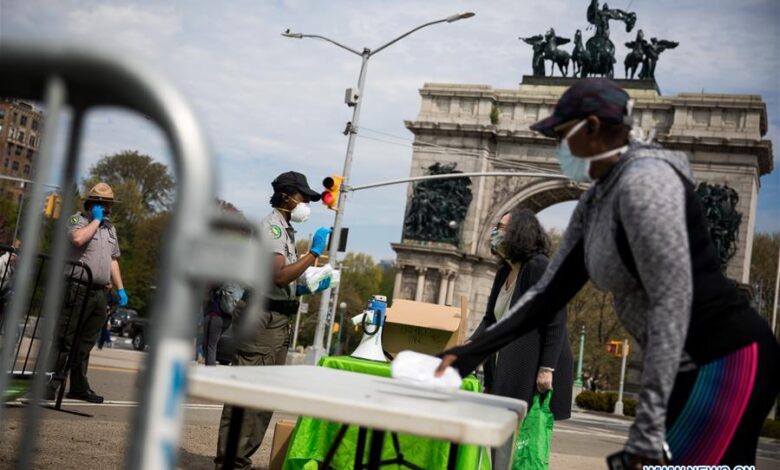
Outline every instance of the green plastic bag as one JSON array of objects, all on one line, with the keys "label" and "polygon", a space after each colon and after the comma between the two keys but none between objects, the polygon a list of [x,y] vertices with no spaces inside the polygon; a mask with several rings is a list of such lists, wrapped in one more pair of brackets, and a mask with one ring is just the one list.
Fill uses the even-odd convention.
[{"label": "green plastic bag", "polygon": [[552,394],[552,389],[544,397],[540,404],[540,396],[537,392],[533,397],[533,402],[528,414],[521,425],[515,443],[515,454],[513,460],[512,470],[547,470],[549,465],[550,448],[554,419],[550,407],[550,402]]}]

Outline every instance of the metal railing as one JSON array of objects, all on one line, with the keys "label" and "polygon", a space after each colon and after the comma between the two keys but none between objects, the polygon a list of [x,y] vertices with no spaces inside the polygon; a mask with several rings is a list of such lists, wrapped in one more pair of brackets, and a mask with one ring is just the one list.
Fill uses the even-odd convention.
[{"label": "metal railing", "polygon": [[[32,294],[34,271],[34,250],[42,232],[42,220],[38,212],[44,201],[44,184],[58,180],[63,190],[63,214],[72,213],[84,119],[88,112],[103,106],[114,106],[139,113],[160,127],[169,145],[177,188],[172,217],[163,238],[160,267],[150,316],[151,325],[150,351],[139,381],[141,386],[126,456],[126,467],[133,470],[174,468],[182,424],[187,372],[193,353],[193,340],[201,292],[206,282],[235,281],[251,287],[257,295],[251,295],[245,332],[257,325],[269,264],[267,253],[262,247],[257,226],[247,221],[219,214],[215,206],[214,166],[204,136],[192,111],[174,87],[150,68],[132,62],[126,55],[102,53],[52,44],[20,44],[5,40],[0,55],[0,96],[43,102],[45,118],[32,191],[25,204],[22,244],[13,281],[14,295],[5,314],[7,324],[17,324],[22,318],[25,305]],[[42,304],[39,357],[48,358],[55,326],[61,309],[65,289],[63,275],[68,247],[64,217],[56,225],[50,263],[44,287],[47,293]],[[16,464],[17,469],[31,468],[41,413],[39,404],[46,384],[44,374],[36,374],[31,382],[30,400],[33,405],[26,409]],[[13,357],[11,342],[4,341],[0,350],[0,390],[7,389]],[[64,158],[57,159],[53,151],[58,128],[68,124]],[[251,234],[241,238],[226,232],[225,228]],[[63,115],[67,108],[73,116],[66,122]],[[4,409],[0,406],[0,423],[6,423],[3,418]]]},{"label": "metal railing", "polygon": [[[51,370],[46,363],[48,359],[39,355],[40,346],[42,339],[39,332],[41,324],[41,311],[46,293],[40,281],[48,268],[47,263],[51,258],[44,254],[37,254],[36,259],[34,282],[31,290],[32,294],[26,307],[23,321],[16,325],[5,323],[5,310],[13,296],[11,263],[7,263],[0,275],[0,337],[2,341],[14,344],[13,365],[9,372],[15,382],[9,391],[15,391],[15,395],[23,396],[28,382],[34,378],[34,374],[48,374],[47,380],[61,383],[53,409],[61,410],[68,374],[74,364],[77,348],[73,345],[78,345],[81,338],[88,297],[93,287],[91,268],[79,261],[66,260],[66,268],[62,274],[66,287],[66,299],[61,308],[66,318],[61,318],[53,341],[57,342],[57,351],[67,350],[67,357],[59,370]],[[78,291],[83,292],[83,302],[67,302],[67,291],[73,292]],[[13,247],[0,245],[0,257],[7,255],[16,257],[16,251]],[[72,339],[67,341],[64,332],[69,331],[74,320],[76,322]],[[11,395],[7,398],[17,398]]]}]

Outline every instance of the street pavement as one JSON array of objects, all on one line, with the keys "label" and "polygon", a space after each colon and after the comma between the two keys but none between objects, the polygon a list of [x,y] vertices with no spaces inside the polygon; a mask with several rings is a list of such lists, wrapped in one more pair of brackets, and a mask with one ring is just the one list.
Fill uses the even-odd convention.
[{"label": "street pavement", "polygon": [[[106,403],[98,405],[70,400],[63,401],[63,409],[90,415],[86,416],[44,409],[44,423],[40,430],[35,468],[82,469],[105,469],[122,468],[126,441],[131,427],[132,414],[136,408],[137,372],[142,365],[145,353],[134,351],[119,340],[113,348],[95,349],[90,360],[90,381],[93,389],[106,397]],[[570,420],[555,423],[551,448],[551,469],[589,470],[606,468],[604,456],[619,450],[624,443],[631,421],[603,414],[575,411]],[[212,469],[221,404],[199,400],[189,400],[186,405],[185,418],[178,468],[185,469]],[[11,431],[0,440],[0,468],[12,468],[11,456],[21,431],[24,405],[18,402],[10,405],[5,426]],[[761,439],[757,469],[780,469],[780,441]],[[268,464],[271,438],[270,432],[254,460],[255,468],[265,470]],[[294,416],[280,416],[285,419],[294,419]]]}]

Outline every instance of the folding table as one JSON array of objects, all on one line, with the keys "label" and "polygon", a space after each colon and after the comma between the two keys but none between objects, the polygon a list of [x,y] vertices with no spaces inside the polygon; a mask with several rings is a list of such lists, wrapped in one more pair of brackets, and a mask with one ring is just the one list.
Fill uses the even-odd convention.
[{"label": "folding table", "polygon": [[525,416],[527,404],[521,400],[459,391],[449,392],[434,390],[404,381],[314,366],[271,366],[213,367],[195,366],[189,376],[189,396],[223,402],[234,407],[226,451],[225,468],[232,469],[238,440],[238,433],[245,408],[274,411],[309,416],[326,420],[359,426],[364,437],[371,430],[368,464],[364,465],[365,439],[357,446],[355,470],[365,468],[373,470],[380,468],[382,446],[386,432],[400,432],[449,441],[451,445],[448,468],[454,467],[459,444],[471,444],[489,447],[500,446],[515,433],[518,421]]}]

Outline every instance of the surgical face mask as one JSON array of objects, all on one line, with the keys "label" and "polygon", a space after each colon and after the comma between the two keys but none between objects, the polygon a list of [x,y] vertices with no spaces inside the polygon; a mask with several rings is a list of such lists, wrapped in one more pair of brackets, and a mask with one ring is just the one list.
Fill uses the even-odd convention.
[{"label": "surgical face mask", "polygon": [[579,183],[587,183],[593,181],[590,175],[590,167],[592,162],[605,159],[621,153],[628,149],[628,146],[624,146],[601,153],[591,157],[578,157],[572,154],[567,141],[586,124],[587,120],[582,120],[572,128],[562,140],[556,149],[556,153],[562,173],[571,179]]},{"label": "surgical face mask", "polygon": [[496,227],[491,231],[490,241],[490,245],[491,253],[495,254],[505,259],[507,254],[506,245],[504,238],[505,236],[505,232]]}]

